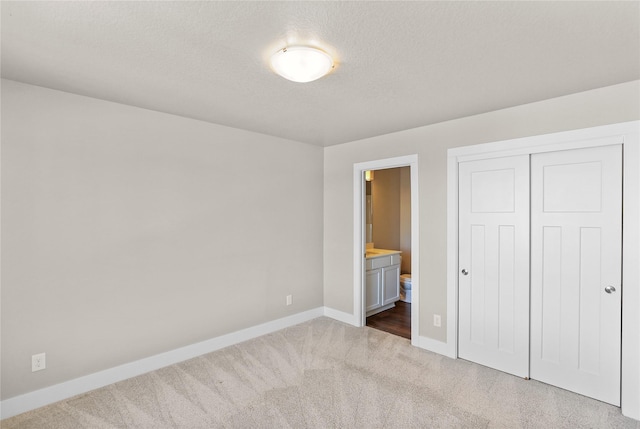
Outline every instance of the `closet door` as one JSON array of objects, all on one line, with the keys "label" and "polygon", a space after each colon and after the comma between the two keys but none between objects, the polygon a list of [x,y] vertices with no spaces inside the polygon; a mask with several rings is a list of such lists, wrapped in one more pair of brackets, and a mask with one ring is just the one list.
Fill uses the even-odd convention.
[{"label": "closet door", "polygon": [[458,353],[459,357],[506,372],[523,377],[528,377],[529,337],[529,155],[518,156],[459,163],[459,336]]},{"label": "closet door", "polygon": [[531,155],[531,378],[538,380],[616,405],[620,405],[621,299],[622,148],[618,145]]}]

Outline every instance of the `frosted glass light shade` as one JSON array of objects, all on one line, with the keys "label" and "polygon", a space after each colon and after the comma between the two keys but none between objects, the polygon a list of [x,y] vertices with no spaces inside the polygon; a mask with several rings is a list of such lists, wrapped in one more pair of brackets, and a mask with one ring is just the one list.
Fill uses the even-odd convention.
[{"label": "frosted glass light shade", "polygon": [[315,48],[303,46],[292,46],[280,50],[271,57],[271,66],[275,72],[286,79],[296,82],[304,83],[313,81],[322,77],[328,73],[333,67],[333,59],[327,53]]}]

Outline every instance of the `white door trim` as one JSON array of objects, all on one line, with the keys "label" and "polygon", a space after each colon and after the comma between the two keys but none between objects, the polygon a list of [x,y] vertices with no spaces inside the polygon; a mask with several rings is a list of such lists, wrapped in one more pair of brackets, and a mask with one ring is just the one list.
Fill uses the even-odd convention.
[{"label": "white door trim", "polygon": [[365,252],[364,245],[364,197],[365,193],[364,180],[364,172],[369,170],[383,169],[410,166],[411,206],[411,245],[412,299],[411,341],[414,346],[419,346],[419,299],[420,293],[419,260],[419,220],[418,175],[418,154],[409,155],[354,164],[353,176],[354,192],[354,258],[353,262],[354,272],[354,315],[358,326],[365,326],[364,295],[364,271],[363,256]]},{"label": "white door trim", "polygon": [[450,149],[448,151],[447,216],[448,222],[447,233],[447,356],[457,358],[457,328],[458,232],[458,163],[463,160],[494,158],[519,154],[528,154],[615,144],[623,144],[624,161],[623,176],[623,277],[624,293],[622,308],[622,345],[621,408],[624,415],[640,421],[640,267],[638,263],[640,259],[640,120],[623,123],[483,144]]}]

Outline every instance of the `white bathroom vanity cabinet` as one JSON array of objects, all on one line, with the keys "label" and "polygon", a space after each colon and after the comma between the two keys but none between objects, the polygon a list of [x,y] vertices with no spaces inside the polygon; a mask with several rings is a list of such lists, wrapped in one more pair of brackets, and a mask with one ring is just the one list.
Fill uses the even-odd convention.
[{"label": "white bathroom vanity cabinet", "polygon": [[399,251],[380,249],[367,249],[366,258],[366,284],[365,288],[366,304],[366,315],[369,316],[386,310],[395,306],[395,302],[400,299],[400,274],[401,252]]}]

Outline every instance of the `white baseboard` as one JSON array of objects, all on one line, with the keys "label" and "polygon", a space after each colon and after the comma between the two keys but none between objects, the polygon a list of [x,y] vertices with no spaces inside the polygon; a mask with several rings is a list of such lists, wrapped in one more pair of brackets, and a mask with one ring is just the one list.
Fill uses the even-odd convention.
[{"label": "white baseboard", "polygon": [[[452,352],[452,348],[447,343],[432,339],[427,337],[419,336],[417,341],[412,341],[412,345],[426,350],[452,358],[456,357]],[[355,315],[347,313],[328,307],[324,307],[324,316],[349,324],[358,327],[359,324]]]},{"label": "white baseboard", "polygon": [[211,352],[317,318],[324,315],[326,311],[323,306],[310,310],[258,325],[208,340],[183,347],[129,363],[95,373],[45,388],[4,400],[0,402],[0,418],[4,419],[56,402],[102,387]]},{"label": "white baseboard", "polygon": [[419,336],[416,344],[413,345],[423,349],[455,359],[456,357],[451,355],[451,347],[447,343],[432,339],[427,337]]},{"label": "white baseboard", "polygon": [[350,314],[328,307],[324,307],[324,316],[337,320],[341,322],[349,324],[354,326],[359,327],[360,325],[356,319],[355,315]]}]

